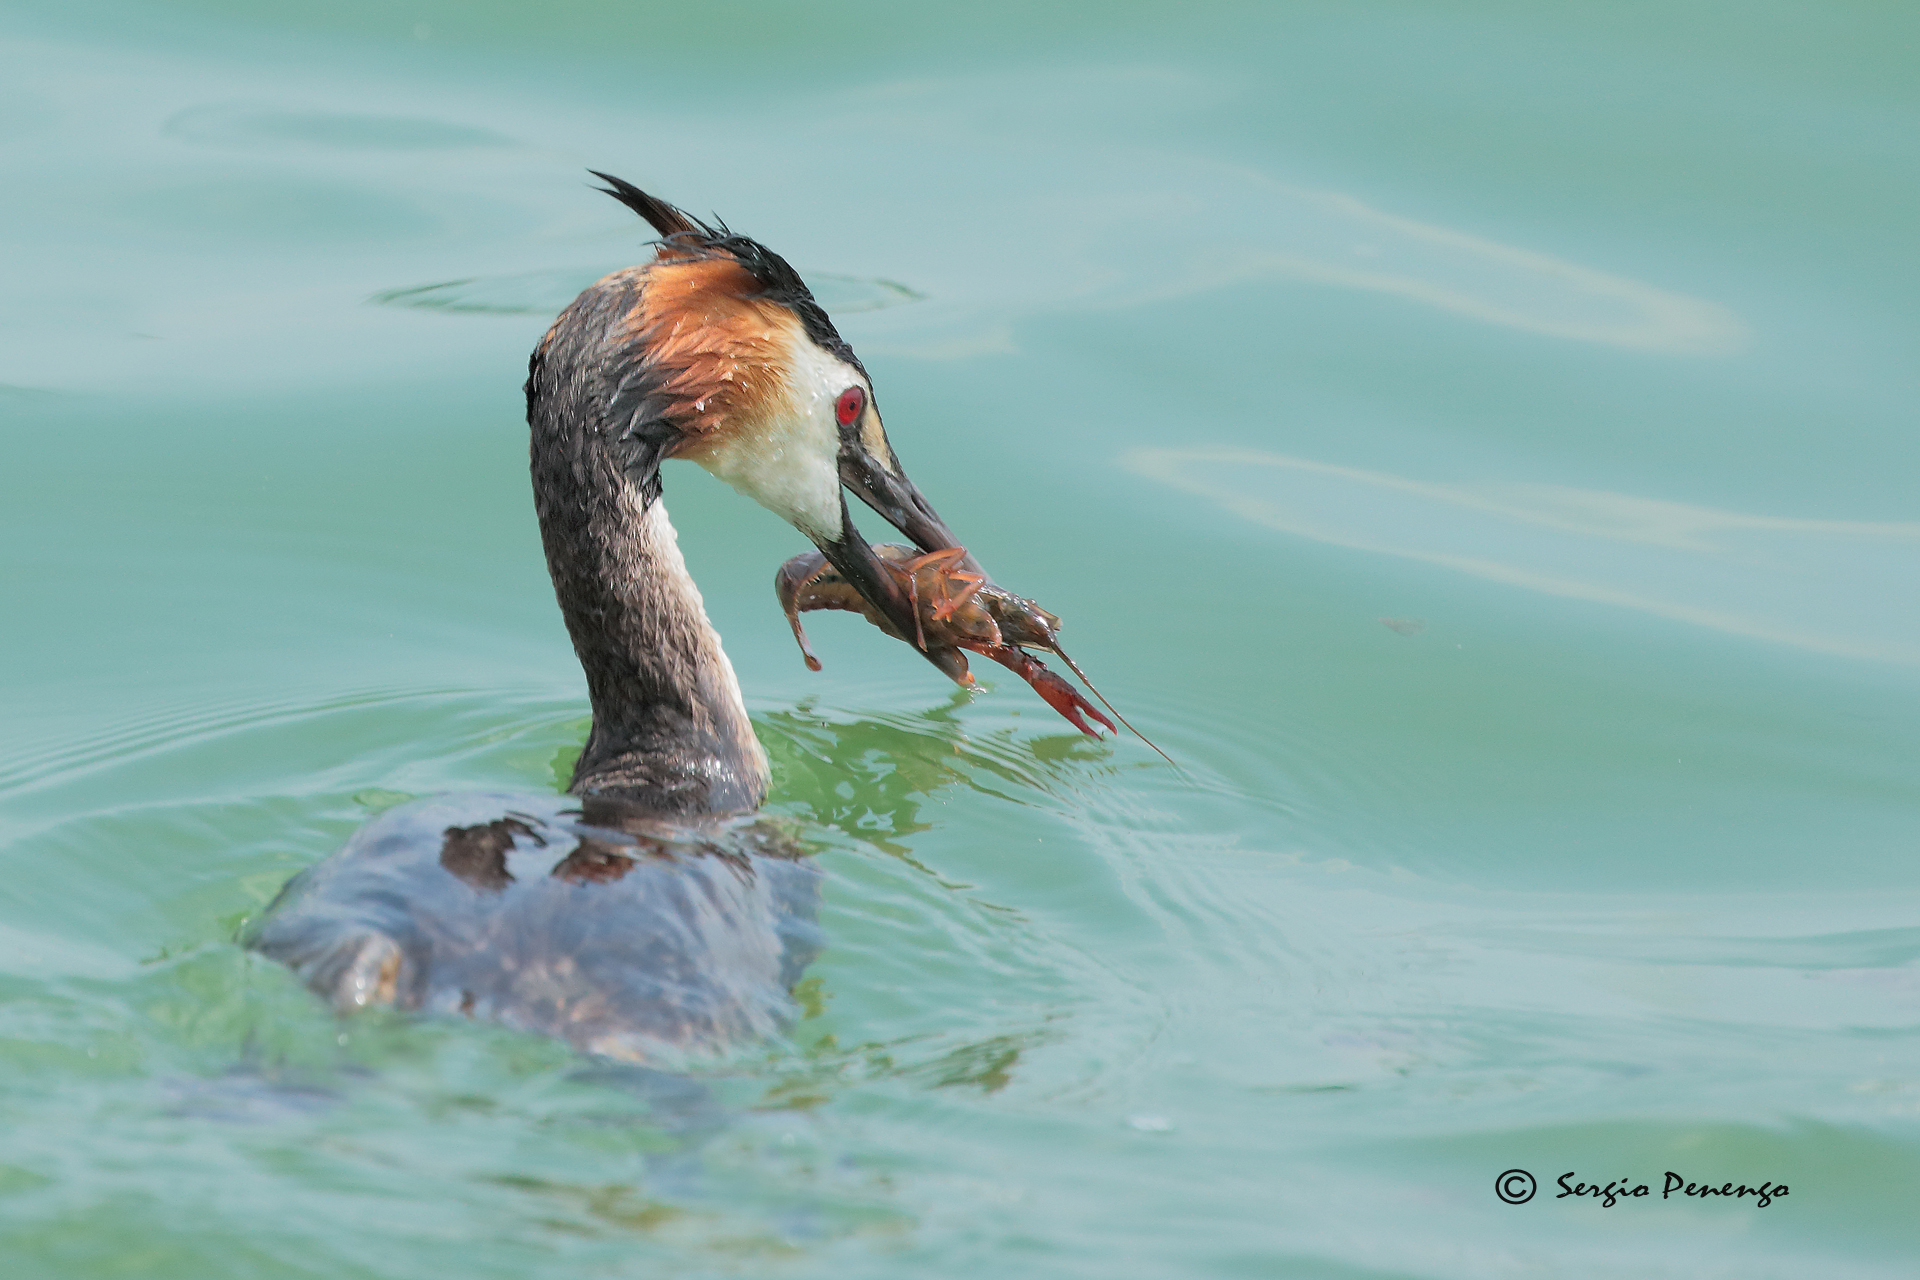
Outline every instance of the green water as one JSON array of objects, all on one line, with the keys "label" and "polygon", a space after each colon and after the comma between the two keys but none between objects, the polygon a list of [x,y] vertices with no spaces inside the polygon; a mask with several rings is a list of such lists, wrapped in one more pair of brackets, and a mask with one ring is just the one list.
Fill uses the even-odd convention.
[{"label": "green water", "polygon": [[[1920,591],[1920,14],[1898,4],[969,6],[257,3],[10,3],[0,16],[6,287],[0,295],[0,842],[0,1273],[27,1277],[538,1276],[1897,1277],[1920,1249]],[[1009,678],[970,698],[853,618],[821,615],[810,630],[826,671],[805,671],[768,588],[799,535],[687,465],[667,468],[667,501],[775,766],[772,808],[805,820],[827,873],[827,934],[792,1040],[713,1067],[695,1126],[549,1043],[476,1024],[334,1017],[231,937],[286,879],[397,799],[444,790],[557,788],[586,731],[585,692],[545,579],[525,476],[524,357],[572,289],[641,255],[637,220],[585,185],[591,164],[766,240],[813,279],[867,365],[908,470],[996,576],[1063,615],[1074,656],[1181,770],[1132,741],[1084,741]],[[1773,1204],[1659,1196],[1667,1169],[1699,1181],[1790,1184]],[[1640,1200],[1554,1199],[1564,1173],[1652,1184]],[[1496,1174],[1536,1173],[1532,1203],[1500,1204]]]}]

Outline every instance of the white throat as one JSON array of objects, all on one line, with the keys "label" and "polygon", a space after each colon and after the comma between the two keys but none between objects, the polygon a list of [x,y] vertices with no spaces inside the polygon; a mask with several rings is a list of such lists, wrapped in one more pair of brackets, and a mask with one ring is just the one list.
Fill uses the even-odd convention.
[{"label": "white throat", "polygon": [[851,365],[814,344],[797,326],[790,339],[785,403],[776,400],[763,420],[739,424],[726,439],[700,454],[699,461],[714,475],[817,540],[833,540],[840,536],[842,504],[839,473],[839,433],[835,408],[838,395],[850,386],[867,384]]}]

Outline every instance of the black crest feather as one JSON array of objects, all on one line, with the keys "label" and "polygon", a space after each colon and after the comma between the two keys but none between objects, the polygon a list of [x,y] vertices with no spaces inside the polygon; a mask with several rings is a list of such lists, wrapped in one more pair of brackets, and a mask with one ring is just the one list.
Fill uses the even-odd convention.
[{"label": "black crest feather", "polygon": [[687,235],[703,240],[714,240],[724,229],[719,232],[664,201],[652,196],[620,178],[599,171],[587,170],[594,176],[610,185],[599,189],[618,200],[643,218],[664,238]]},{"label": "black crest feather", "polygon": [[600,189],[644,218],[662,238],[679,250],[700,253],[721,253],[736,259],[761,286],[761,295],[791,309],[800,319],[810,339],[865,373],[864,367],[840,334],[795,269],[781,256],[751,238],[734,234],[718,217],[710,225],[610,174],[587,170],[609,185]]}]

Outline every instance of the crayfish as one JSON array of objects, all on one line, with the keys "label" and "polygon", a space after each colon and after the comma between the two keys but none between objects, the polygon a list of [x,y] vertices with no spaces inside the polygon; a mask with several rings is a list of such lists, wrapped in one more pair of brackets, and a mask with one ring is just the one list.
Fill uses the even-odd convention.
[{"label": "crayfish", "polygon": [[1122,717],[1058,643],[1059,618],[1032,602],[992,583],[984,574],[961,567],[972,562],[964,548],[953,547],[927,552],[900,544],[882,543],[871,546],[886,572],[893,575],[914,606],[915,634],[906,636],[835,570],[819,551],[804,553],[785,562],[775,576],[776,593],[810,670],[822,669],[810,647],[799,617],[802,612],[827,609],[859,613],[883,632],[914,645],[960,686],[974,684],[964,651],[972,651],[1011,670],[1081,732],[1099,737],[1086,716],[1115,733],[1115,724],[1071,684],[1025,650],[1035,648],[1055,653],[1080,678],[1113,716],[1164,758],[1171,759]]}]

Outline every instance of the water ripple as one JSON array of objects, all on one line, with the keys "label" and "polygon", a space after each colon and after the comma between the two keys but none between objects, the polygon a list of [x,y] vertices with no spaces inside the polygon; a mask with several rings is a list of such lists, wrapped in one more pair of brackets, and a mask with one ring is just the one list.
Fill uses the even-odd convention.
[{"label": "water ripple", "polygon": [[[369,300],[377,304],[451,313],[552,316],[572,302],[578,294],[617,267],[603,268],[548,268],[520,273],[467,278],[381,291]],[[925,295],[892,280],[821,273],[803,273],[815,297],[832,314],[850,314],[899,306],[922,300]]]}]

